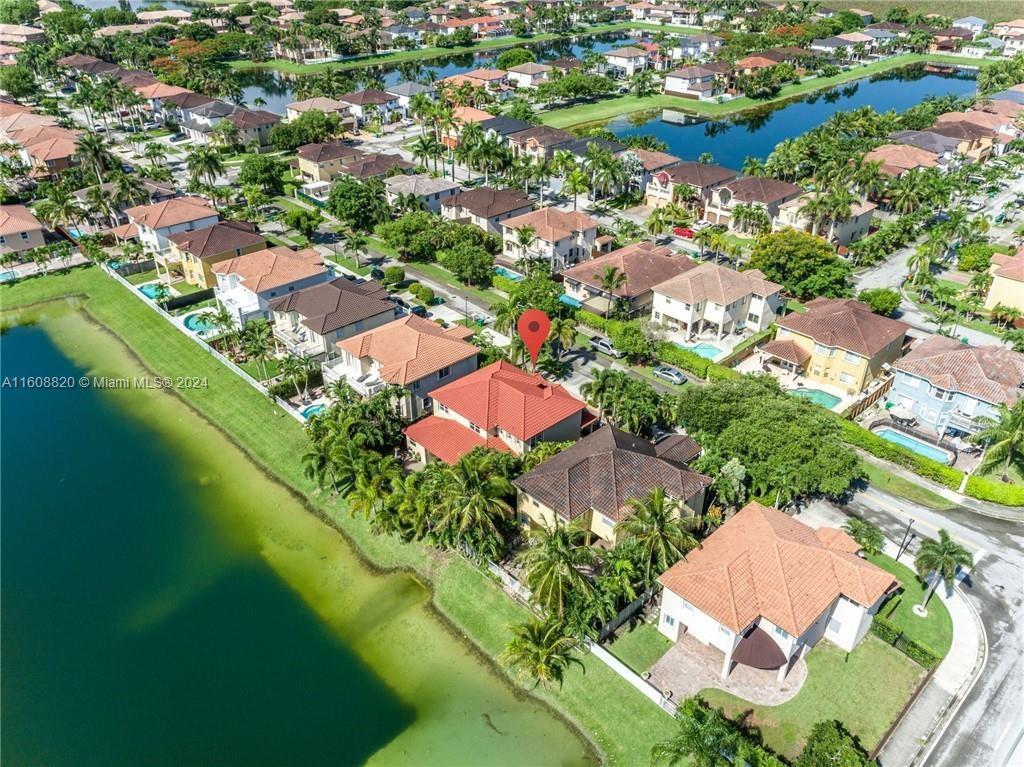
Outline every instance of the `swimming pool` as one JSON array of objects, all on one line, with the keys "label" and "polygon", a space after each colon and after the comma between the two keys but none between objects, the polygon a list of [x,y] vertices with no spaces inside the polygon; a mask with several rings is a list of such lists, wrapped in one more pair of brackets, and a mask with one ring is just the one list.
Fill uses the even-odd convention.
[{"label": "swimming pool", "polygon": [[888,427],[882,427],[874,431],[876,435],[929,459],[937,461],[946,465],[952,464],[954,460],[953,454],[949,451],[916,438],[912,436]]},{"label": "swimming pool", "polygon": [[211,330],[216,327],[212,315],[205,313],[195,313],[186,316],[183,321],[185,328],[191,331],[200,332]]},{"label": "swimming pool", "polygon": [[0,271],[0,283],[8,282],[12,282],[18,278],[18,272],[14,270],[7,270],[3,271]]},{"label": "swimming pool", "polygon": [[523,275],[500,266],[495,266],[494,272],[499,276],[518,282],[524,279]]},{"label": "swimming pool", "polygon": [[687,346],[676,342],[675,345],[684,350],[692,352],[706,359],[713,360],[722,353],[722,349],[711,344],[702,342],[691,346]]},{"label": "swimming pool", "polygon": [[304,419],[308,419],[316,415],[321,413],[327,409],[326,403],[319,403],[318,404],[312,405],[305,408],[300,412]]},{"label": "swimming pool", "polygon": [[808,400],[820,406],[831,409],[837,405],[841,400],[841,398],[822,390],[811,388],[797,388],[788,390],[790,394],[797,397]]},{"label": "swimming pool", "polygon": [[150,299],[155,300],[161,295],[160,286],[158,283],[151,283],[140,286],[138,290]]}]

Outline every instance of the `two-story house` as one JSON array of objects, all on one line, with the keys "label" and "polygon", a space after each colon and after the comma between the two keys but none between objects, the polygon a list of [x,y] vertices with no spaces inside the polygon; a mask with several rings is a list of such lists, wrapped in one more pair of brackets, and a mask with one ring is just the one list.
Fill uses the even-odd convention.
[{"label": "two-story house", "polygon": [[799,186],[772,178],[748,176],[726,182],[715,188],[706,206],[704,216],[706,221],[733,229],[745,227],[742,217],[737,221],[736,210],[739,204],[763,210],[769,222],[778,216],[779,208],[782,204],[801,195],[803,191]]},{"label": "two-story house", "polygon": [[704,513],[706,489],[711,485],[711,478],[691,470],[684,458],[699,455],[700,449],[689,437],[683,437],[694,449],[687,452],[680,449],[679,440],[666,440],[656,444],[606,425],[594,431],[566,449],[512,481],[517,490],[517,516],[521,522],[530,526],[551,528],[558,524],[578,523],[587,533],[588,540],[614,545],[618,539],[616,526],[632,514],[631,500],[645,498],[656,488],[662,488],[668,498],[678,502],[680,515],[691,518]]},{"label": "two-story house", "polygon": [[335,356],[335,343],[395,320],[397,306],[387,299],[388,293],[382,285],[374,281],[356,282],[343,277],[295,291],[271,301],[268,308],[272,312],[274,337],[292,354],[318,360]]},{"label": "two-story house", "polygon": [[507,78],[510,83],[520,88],[532,88],[536,87],[547,80],[553,68],[549,65],[532,62],[527,62],[510,68],[507,72]]},{"label": "two-story house", "polygon": [[808,212],[807,206],[815,195],[807,194],[779,205],[779,212],[772,223],[773,232],[789,228],[816,233],[834,245],[845,248],[869,233],[875,210],[877,206],[865,200],[858,200],[850,206],[850,211],[848,216],[831,220],[823,224],[812,219]]},{"label": "two-story house", "polygon": [[338,357],[323,367],[324,379],[329,382],[343,380],[359,394],[367,397],[389,386],[401,387],[404,391],[399,402],[399,412],[408,419],[416,419],[431,409],[434,390],[477,369],[479,349],[467,340],[474,333],[471,329],[457,325],[445,329],[436,322],[410,314],[337,343]]},{"label": "two-story house", "polygon": [[333,279],[331,271],[324,265],[322,256],[313,248],[295,251],[283,245],[243,254],[214,264],[212,270],[216,277],[215,295],[219,304],[228,311],[237,325],[243,328],[251,319],[271,319],[270,303],[281,296]]},{"label": "two-story house", "polygon": [[663,326],[680,341],[687,341],[706,333],[713,333],[718,340],[731,333],[746,331],[756,333],[766,329],[775,321],[783,302],[780,296],[781,286],[767,280],[759,270],[751,269],[740,272],[709,262],[704,262],[652,288],[651,320]]},{"label": "two-story house", "polygon": [[622,48],[612,50],[605,53],[606,66],[604,68],[606,74],[613,77],[628,79],[637,73],[649,68],[649,52],[636,46],[627,46]]},{"label": "two-story house", "polygon": [[342,166],[366,155],[362,151],[339,141],[324,143],[317,143],[302,145],[297,150],[297,162],[301,178],[308,184],[328,184],[344,172]]},{"label": "two-story house", "polygon": [[645,190],[646,196],[645,204],[654,207],[661,207],[672,203],[685,204],[691,201],[702,209],[711,199],[714,188],[737,178],[737,172],[714,164],[693,162],[682,162],[652,173]]},{"label": "two-story house", "polygon": [[775,340],[761,349],[767,353],[783,342],[790,342],[796,353],[789,362],[810,381],[829,385],[849,395],[858,395],[872,382],[883,375],[900,358],[909,325],[874,313],[866,304],[852,299],[836,299],[820,297],[806,303],[806,313],[791,313],[777,320],[778,329]]},{"label": "two-story house", "polygon": [[912,413],[921,425],[940,436],[948,432],[969,435],[982,429],[981,418],[997,418],[1000,404],[1011,407],[1024,396],[1024,355],[999,346],[974,347],[945,336],[932,335],[914,347],[907,355],[896,362],[893,385],[887,396],[889,402]]},{"label": "two-story house", "polygon": [[714,71],[698,66],[688,66],[670,72],[665,76],[664,87],[664,94],[687,98],[710,101],[715,100],[725,92],[725,84]]},{"label": "two-story house", "polygon": [[[654,287],[695,267],[695,263],[687,256],[644,240],[580,263],[562,272],[565,295],[586,310],[605,316],[612,312],[617,305],[622,305],[630,316],[649,315]],[[622,279],[621,284],[612,286],[616,280],[606,282],[606,274]]]},{"label": "two-story house", "polygon": [[540,442],[576,440],[595,420],[584,402],[574,397],[560,385],[548,382],[537,373],[528,373],[506,361],[498,361],[432,391],[433,413],[404,429],[409,448],[423,463],[436,459],[452,465],[477,446],[522,455]]},{"label": "two-story house", "polygon": [[547,207],[502,221],[503,256],[513,262],[523,259],[542,259],[550,265],[552,272],[559,271],[582,260],[591,258],[598,250],[598,221],[579,211],[565,211],[552,207]]},{"label": "two-story house", "polygon": [[185,280],[192,285],[204,289],[214,287],[217,280],[212,268],[215,263],[266,248],[266,239],[255,232],[255,228],[251,223],[235,221],[223,221],[203,228],[172,234],[168,237],[170,243],[169,262],[180,264]]},{"label": "two-story house", "polygon": [[473,225],[488,233],[498,236],[502,235],[501,227],[504,221],[531,211],[533,207],[532,200],[519,188],[498,189],[483,186],[461,192],[442,201],[442,217],[451,220],[462,221]]},{"label": "two-story house", "polygon": [[127,218],[137,229],[140,242],[146,251],[155,254],[159,262],[166,266],[170,266],[165,257],[169,254],[171,243],[169,237],[180,232],[189,232],[211,226],[221,220],[218,211],[204,198],[188,196],[183,196],[152,204],[133,207],[125,211]]},{"label": "two-story house", "polygon": [[507,140],[514,157],[526,155],[534,160],[549,159],[553,156],[554,152],[577,140],[575,136],[561,129],[540,125],[508,135]]},{"label": "two-story house", "polygon": [[432,212],[440,213],[443,202],[461,192],[461,186],[456,182],[443,178],[434,178],[426,174],[416,174],[412,175],[398,175],[385,179],[386,197],[389,204],[393,206],[403,198],[415,198],[423,208]]},{"label": "two-story house", "polygon": [[393,121],[392,115],[400,116],[401,112],[398,97],[381,90],[373,88],[341,95],[338,99],[348,105],[359,126],[378,119],[382,124],[387,124]]},{"label": "two-story house", "polygon": [[987,293],[984,305],[986,309],[992,310],[999,306],[1009,307],[1024,312],[1024,247],[1018,249],[1016,255],[1008,255],[999,253],[993,254],[989,272],[992,276],[992,282]]},{"label": "two-story house", "polygon": [[778,671],[778,680],[783,680],[794,663],[824,637],[849,653],[864,638],[884,600],[901,586],[894,576],[859,556],[860,545],[839,529],[821,528],[816,530],[778,511],[752,501],[658,578],[663,588],[658,629],[673,642],[687,638],[723,652],[722,677],[727,678],[736,664]]},{"label": "two-story house", "polygon": [[318,111],[328,115],[338,116],[342,121],[351,120],[350,108],[348,104],[339,100],[325,97],[313,97],[308,99],[292,102],[287,105],[285,111],[286,121],[291,122],[296,120],[307,112]]},{"label": "two-story house", "polygon": [[0,256],[19,256],[33,249],[45,245],[44,227],[24,205],[0,205]]},{"label": "two-story house", "polygon": [[385,88],[385,93],[397,99],[399,109],[404,117],[408,117],[414,98],[420,96],[432,100],[436,98],[436,88],[431,85],[426,85],[412,81],[407,81]]}]

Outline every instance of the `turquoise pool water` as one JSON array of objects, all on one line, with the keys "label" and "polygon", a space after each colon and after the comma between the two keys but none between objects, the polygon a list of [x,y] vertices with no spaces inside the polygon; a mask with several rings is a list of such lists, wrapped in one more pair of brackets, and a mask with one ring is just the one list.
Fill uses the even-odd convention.
[{"label": "turquoise pool water", "polygon": [[694,353],[706,359],[713,360],[722,353],[722,349],[712,344],[702,342],[692,346],[688,346],[678,343],[674,343],[677,347]]},{"label": "turquoise pool water", "polygon": [[500,266],[496,266],[494,270],[495,274],[514,281],[520,281],[524,279],[523,275]]},{"label": "turquoise pool water", "polygon": [[10,282],[16,280],[19,274],[14,270],[6,270],[4,271],[0,271],[0,283],[5,282]]},{"label": "turquoise pool water", "polygon": [[215,325],[211,315],[207,313],[195,313],[185,317],[183,324],[189,331],[200,332],[214,329]]},{"label": "turquoise pool water", "polygon": [[322,403],[312,405],[305,408],[301,411],[301,415],[305,418],[308,419],[326,410],[327,406]]},{"label": "turquoise pool water", "polygon": [[873,432],[883,438],[925,457],[947,465],[953,463],[953,454],[939,447],[935,446],[904,433],[887,427],[883,427]]},{"label": "turquoise pool water", "polygon": [[141,285],[138,290],[150,299],[156,300],[159,294],[159,285],[155,283]]},{"label": "turquoise pool water", "polygon": [[809,400],[814,403],[827,409],[831,409],[841,401],[841,398],[819,389],[807,388],[790,389],[788,392],[794,396]]}]

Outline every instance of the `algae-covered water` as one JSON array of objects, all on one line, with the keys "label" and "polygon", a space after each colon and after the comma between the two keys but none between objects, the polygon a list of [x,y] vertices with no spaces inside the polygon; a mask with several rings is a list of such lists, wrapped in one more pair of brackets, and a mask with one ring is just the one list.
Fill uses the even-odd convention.
[{"label": "algae-covered water", "polygon": [[[94,387],[28,388],[11,381],[0,393],[2,536],[2,760],[9,765],[357,765],[586,765],[594,759],[576,733],[535,700],[517,693],[430,611],[428,590],[411,576],[372,574],[337,533],[312,516],[285,488],[268,478],[227,438],[166,391],[137,388],[103,390]],[[66,302],[19,316],[0,342],[0,377],[147,376],[122,344]]]}]

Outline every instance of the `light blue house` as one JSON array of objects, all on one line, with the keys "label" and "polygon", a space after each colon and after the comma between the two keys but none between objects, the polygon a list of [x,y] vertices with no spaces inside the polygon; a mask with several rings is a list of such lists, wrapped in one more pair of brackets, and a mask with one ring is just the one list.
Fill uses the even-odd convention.
[{"label": "light blue house", "polygon": [[973,347],[941,335],[933,335],[896,363],[893,386],[887,396],[891,405],[910,412],[922,427],[939,433],[973,434],[981,428],[978,417],[995,417],[1000,403],[1011,406],[1024,395],[1024,354],[993,346]]}]

